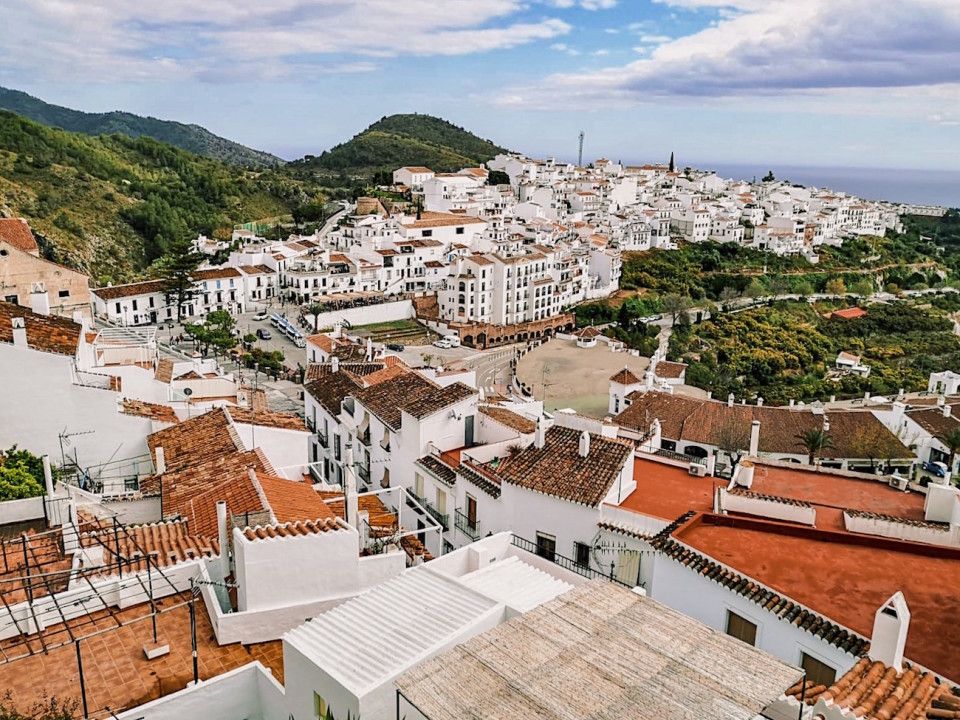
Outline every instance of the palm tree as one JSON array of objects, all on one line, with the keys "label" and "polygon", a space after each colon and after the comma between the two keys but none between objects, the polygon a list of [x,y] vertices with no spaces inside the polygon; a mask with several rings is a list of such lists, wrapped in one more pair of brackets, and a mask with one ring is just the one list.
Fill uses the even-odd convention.
[{"label": "palm tree", "polygon": [[953,429],[939,437],[940,441],[950,450],[950,472],[952,473],[955,467],[957,454],[960,453],[960,427]]},{"label": "palm tree", "polygon": [[813,428],[800,433],[794,437],[798,440],[797,444],[805,448],[808,454],[809,464],[813,466],[816,456],[826,449],[831,449],[835,447],[830,434],[826,431],[820,428]]},{"label": "palm tree", "polygon": [[317,303],[312,303],[306,310],[306,315],[314,315],[314,333],[317,333],[318,331],[319,314],[323,312],[324,309],[323,306]]}]

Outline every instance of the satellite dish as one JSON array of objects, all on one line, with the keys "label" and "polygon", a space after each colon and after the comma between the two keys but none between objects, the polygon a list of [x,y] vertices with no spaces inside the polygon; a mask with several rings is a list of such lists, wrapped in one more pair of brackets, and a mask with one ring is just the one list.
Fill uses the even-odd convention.
[{"label": "satellite dish", "polygon": [[192,389],[188,387],[183,389],[183,393],[188,397],[192,395],[193,393]]}]

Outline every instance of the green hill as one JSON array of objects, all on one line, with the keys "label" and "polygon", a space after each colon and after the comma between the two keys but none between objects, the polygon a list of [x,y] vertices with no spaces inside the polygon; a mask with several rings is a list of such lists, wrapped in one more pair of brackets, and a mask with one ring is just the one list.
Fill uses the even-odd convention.
[{"label": "green hill", "polygon": [[271,166],[282,164],[283,160],[268,153],[252,149],[218,136],[197,125],[169,121],[117,111],[104,113],[88,113],[50,104],[20,91],[0,87],[0,109],[8,110],[45,125],[69,131],[93,135],[121,134],[133,138],[146,136],[202,156],[236,164],[257,167]]},{"label": "green hill", "polygon": [[318,156],[310,156],[291,164],[296,168],[357,176],[368,176],[377,171],[390,171],[403,166],[426,166],[438,172],[447,172],[488,161],[506,150],[440,118],[417,114],[404,114],[384,117],[347,142],[340,144]]},{"label": "green hill", "polygon": [[121,135],[91,136],[50,128],[15,114],[0,110],[0,215],[27,217],[48,257],[92,274],[97,281],[122,281],[137,276],[152,261],[163,253],[172,239],[219,232],[228,234],[235,223],[288,214],[291,201],[317,192],[275,170],[254,171],[199,156],[146,137],[132,138]]}]

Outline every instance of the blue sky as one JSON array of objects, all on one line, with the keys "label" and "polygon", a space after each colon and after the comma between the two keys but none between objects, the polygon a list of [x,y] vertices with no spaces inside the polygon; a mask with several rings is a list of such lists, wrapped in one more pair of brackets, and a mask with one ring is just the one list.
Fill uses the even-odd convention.
[{"label": "blue sky", "polygon": [[811,165],[956,169],[960,160],[960,2],[954,0],[424,0],[140,0],[0,0],[7,30],[0,38],[0,83],[56,103],[89,111],[119,109],[200,124],[216,133],[288,158],[317,153],[346,139],[383,115],[399,112],[433,113],[527,155],[575,159],[578,131],[586,131],[585,155],[634,162],[666,159],[673,150],[681,164]]}]

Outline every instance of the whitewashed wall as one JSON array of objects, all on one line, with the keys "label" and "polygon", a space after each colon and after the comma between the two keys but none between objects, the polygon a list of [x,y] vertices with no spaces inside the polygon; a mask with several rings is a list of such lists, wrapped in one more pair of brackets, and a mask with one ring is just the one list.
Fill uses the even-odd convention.
[{"label": "whitewashed wall", "polygon": [[345,319],[354,326],[394,321],[413,318],[415,313],[411,299],[394,302],[362,307],[325,312],[320,314],[316,326],[321,331],[332,329],[337,322]]},{"label": "whitewashed wall", "polygon": [[245,447],[249,449],[261,448],[269,461],[281,476],[298,480],[309,460],[310,432],[304,427],[303,431],[285,429],[235,422],[234,426]]}]

